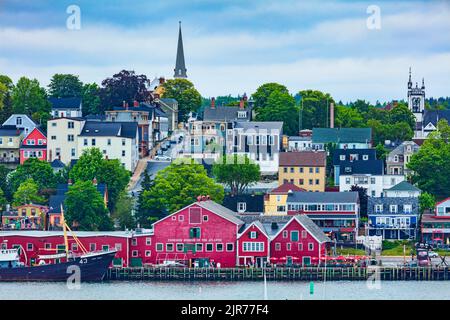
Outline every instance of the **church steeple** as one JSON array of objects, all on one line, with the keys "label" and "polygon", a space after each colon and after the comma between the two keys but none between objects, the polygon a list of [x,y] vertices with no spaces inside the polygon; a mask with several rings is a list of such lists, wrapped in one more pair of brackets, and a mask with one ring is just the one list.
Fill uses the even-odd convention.
[{"label": "church steeple", "polygon": [[411,66],[409,69],[409,78],[408,85],[408,89],[411,89],[412,87],[411,72]]},{"label": "church steeple", "polygon": [[182,36],[181,25],[181,21],[179,21],[179,30],[178,43],[176,59],[176,63],[174,71],[174,78],[187,78],[187,74],[186,73],[187,70],[185,66],[184,54]]}]

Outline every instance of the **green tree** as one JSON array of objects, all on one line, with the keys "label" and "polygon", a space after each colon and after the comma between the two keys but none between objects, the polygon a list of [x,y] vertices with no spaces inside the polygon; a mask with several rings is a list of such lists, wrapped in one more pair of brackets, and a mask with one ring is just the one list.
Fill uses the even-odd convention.
[{"label": "green tree", "polygon": [[217,162],[213,164],[212,172],[217,182],[222,183],[229,186],[232,194],[241,194],[249,186],[259,181],[260,177],[260,168],[258,164],[256,164],[247,157],[234,155],[230,156],[222,156]]},{"label": "green tree", "polygon": [[84,84],[82,88],[82,97],[83,103],[82,108],[82,112],[84,116],[91,114],[101,114],[102,112],[100,94],[100,90],[99,86],[95,83],[89,84]]},{"label": "green tree", "polygon": [[45,202],[44,198],[39,195],[38,192],[39,191],[38,186],[32,179],[28,179],[19,185],[18,190],[14,193],[13,200],[13,205],[16,206],[33,203],[40,204]]},{"label": "green tree", "polygon": [[48,189],[54,189],[57,183],[57,179],[51,166],[48,162],[39,160],[35,158],[28,158],[23,164],[18,166],[15,171],[11,172],[8,178],[10,188],[11,192],[15,192],[21,183],[25,182],[26,180],[31,179],[37,184],[39,190]]},{"label": "green tree", "polygon": [[265,107],[257,109],[256,120],[261,121],[283,121],[283,132],[288,135],[294,135],[298,133],[298,108],[296,107],[294,98],[288,93],[283,92],[279,91],[273,91],[267,99]]},{"label": "green tree", "polygon": [[162,210],[157,212],[154,211],[154,208],[148,208],[144,202],[149,202],[149,198],[153,197],[147,193],[144,201],[144,191],[149,191],[154,186],[154,182],[151,178],[146,169],[143,174],[143,178],[141,184],[141,190],[139,193],[137,203],[137,208],[136,212],[135,217],[136,222],[142,227],[150,227],[152,222],[156,221],[157,217],[162,216]]},{"label": "green tree", "polygon": [[91,181],[95,178],[98,183],[105,183],[108,189],[109,199],[108,207],[113,210],[120,192],[124,190],[128,184],[130,179],[130,172],[125,169],[117,159],[111,159],[107,160],[103,158],[101,151],[97,148],[90,148],[83,151],[83,153],[78,160],[69,173],[69,177],[74,181]]},{"label": "green tree", "polygon": [[385,144],[378,143],[375,148],[376,152],[376,158],[382,160],[386,160],[387,154],[388,156],[389,150],[383,145]]},{"label": "green tree", "polygon": [[[8,202],[2,189],[0,187],[0,213],[4,211],[2,210],[5,210],[6,205]],[[1,225],[1,220],[0,223]]]},{"label": "green tree", "polygon": [[341,105],[336,105],[335,120],[335,127],[342,128],[355,128],[364,127],[364,119],[360,112],[356,109]]},{"label": "green tree", "polygon": [[70,74],[54,74],[48,86],[49,90],[49,96],[55,98],[80,97],[82,96],[82,91],[83,83],[80,81],[78,76]]},{"label": "green tree", "polygon": [[360,114],[367,114],[373,107],[370,103],[363,100],[359,99],[354,102],[350,103],[349,106],[350,108],[356,111]]},{"label": "green tree", "polygon": [[158,218],[167,214],[178,210],[196,201],[197,197],[203,195],[209,195],[211,199],[219,203],[223,201],[224,193],[223,187],[219,184],[216,184],[213,179],[208,177],[206,171],[202,165],[198,164],[182,164],[172,163],[171,165],[158,172],[154,180],[154,186],[149,190],[143,191],[143,200],[142,207],[150,211],[153,217],[157,214]]},{"label": "green tree", "polygon": [[0,75],[0,123],[2,123],[8,119],[13,112],[12,105],[12,100],[11,95],[14,85],[11,79],[8,77],[4,75]]},{"label": "green tree", "polygon": [[331,103],[334,103],[334,101],[330,94],[315,90],[306,90],[298,92],[298,96],[300,97],[301,119],[301,129],[308,129],[329,127],[329,107]]},{"label": "green tree", "polygon": [[99,230],[102,231],[113,230],[113,224],[106,207],[103,198],[91,181],[77,181],[70,187],[66,194],[66,198],[64,203],[65,211],[65,217],[67,224],[78,230],[95,231]]},{"label": "green tree", "polygon": [[412,112],[411,112],[406,104],[399,104],[391,110],[389,111],[390,123],[393,124],[404,122],[408,124],[412,130],[414,130],[416,121],[414,116]]},{"label": "green tree", "polygon": [[282,93],[289,94],[289,92],[287,88],[283,85],[276,83],[266,83],[258,87],[258,88],[255,93],[251,94],[254,101],[255,108],[257,109],[264,108],[268,106],[268,99],[270,95],[274,92],[278,92]]},{"label": "green tree", "polygon": [[368,200],[367,189],[361,186],[357,185],[352,185],[350,191],[357,192],[358,192],[360,204],[360,214],[361,218],[367,218],[368,216]]},{"label": "green tree", "polygon": [[430,210],[431,212],[434,208],[436,204],[436,202],[435,197],[431,194],[427,192],[424,192],[420,194],[419,199],[419,205],[421,217],[425,210]]},{"label": "green tree", "polygon": [[190,111],[196,112],[201,105],[202,101],[200,93],[196,90],[192,82],[186,79],[171,79],[166,81],[163,85],[163,91],[162,98],[172,98],[178,101],[178,117],[180,122],[185,122],[187,119]]},{"label": "green tree", "polygon": [[40,125],[45,123],[51,108],[50,103],[48,102],[45,89],[40,86],[39,82],[35,79],[29,79],[22,76],[12,90],[12,95],[13,113],[26,114],[32,117],[34,121],[38,122]]},{"label": "green tree", "polygon": [[0,165],[0,189],[2,189],[4,193],[4,195],[8,201],[12,201],[12,195],[8,176],[11,171],[10,169],[3,165]]},{"label": "green tree", "polygon": [[413,172],[412,177],[412,182],[416,184],[422,190],[436,197],[436,199],[443,199],[450,196],[450,146],[449,142],[450,134],[450,127],[445,120],[439,120],[437,127],[437,131],[430,134],[421,147],[418,152],[413,155],[407,166]]},{"label": "green tree", "polygon": [[118,200],[117,200],[112,218],[119,223],[121,230],[134,228],[136,226],[134,218],[132,213],[133,209],[133,199],[123,190],[119,195]]}]

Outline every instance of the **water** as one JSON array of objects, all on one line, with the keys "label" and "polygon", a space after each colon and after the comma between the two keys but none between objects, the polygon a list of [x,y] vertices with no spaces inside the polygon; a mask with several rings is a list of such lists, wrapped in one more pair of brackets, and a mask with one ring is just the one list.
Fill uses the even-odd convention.
[{"label": "water", "polygon": [[[0,300],[15,299],[33,300],[62,299],[76,300],[80,299],[95,300],[125,300],[129,299],[150,300],[200,300],[204,299],[213,300],[263,300],[265,294],[263,282],[107,282],[101,283],[81,284],[80,289],[70,289],[63,283],[0,283]],[[267,282],[267,299],[309,300],[313,299],[324,300],[340,299],[347,300],[377,300],[382,299],[419,300],[423,299],[450,300],[450,282],[382,281],[378,289],[369,289],[365,281],[357,282],[340,281],[342,282],[314,282],[314,294],[310,295],[310,282]]]}]

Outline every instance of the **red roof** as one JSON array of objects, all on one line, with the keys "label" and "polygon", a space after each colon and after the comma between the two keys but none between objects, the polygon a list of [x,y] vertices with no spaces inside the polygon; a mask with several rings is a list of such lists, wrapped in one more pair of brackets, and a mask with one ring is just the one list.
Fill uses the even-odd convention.
[{"label": "red roof", "polygon": [[326,164],[326,155],[325,151],[301,151],[297,152],[283,152],[279,154],[279,166],[303,166],[320,167],[324,167]]},{"label": "red roof", "polygon": [[285,183],[274,189],[270,192],[271,194],[276,193],[287,193],[290,191],[296,192],[297,191],[307,191],[291,183]]}]

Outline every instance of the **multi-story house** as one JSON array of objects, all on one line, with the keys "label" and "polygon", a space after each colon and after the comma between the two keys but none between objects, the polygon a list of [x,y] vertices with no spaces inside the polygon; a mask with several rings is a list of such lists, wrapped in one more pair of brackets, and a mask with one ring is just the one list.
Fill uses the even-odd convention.
[{"label": "multi-story house", "polygon": [[3,124],[3,126],[11,127],[12,126],[16,127],[18,129],[23,131],[24,136],[28,135],[33,129],[37,127],[37,125],[28,115],[22,114],[12,114]]},{"label": "multi-story house", "polygon": [[418,198],[421,190],[404,181],[385,191],[382,197],[369,197],[368,202],[368,221],[367,228],[369,236],[381,236],[385,239],[415,239],[417,234],[419,215],[419,203]]},{"label": "multi-story house", "polygon": [[286,204],[287,198],[289,193],[296,192],[307,191],[299,187],[294,184],[289,183],[285,183],[273,189],[264,196],[264,215],[286,215],[287,210]]},{"label": "multi-story house", "polygon": [[24,139],[21,144],[20,149],[20,164],[23,164],[23,162],[30,158],[36,158],[43,161],[47,161],[47,138],[44,133],[37,128],[34,128]]},{"label": "multi-story house", "polygon": [[227,155],[237,154],[246,156],[260,166],[261,175],[269,176],[277,174],[279,166],[279,159],[282,137],[282,132],[283,122],[235,122],[232,129],[227,129],[226,150]]},{"label": "multi-story house", "polygon": [[53,118],[76,117],[82,117],[82,99],[78,97],[70,97],[66,98],[49,98],[48,100],[51,105],[51,114]]},{"label": "multi-story house", "polygon": [[81,118],[55,118],[48,121],[47,126],[47,160],[51,162],[56,159],[58,159],[66,165],[69,165],[72,160],[78,159],[80,155],[78,151],[78,137],[86,121]]},{"label": "multi-story house", "polygon": [[[122,106],[118,107],[113,107],[114,110],[106,111],[106,121],[115,122],[136,122],[139,130],[139,152],[142,157],[148,155],[149,150],[153,148],[156,142],[161,140],[167,136],[168,127],[167,116],[157,105],[137,102],[139,101],[134,101],[132,107],[129,107],[127,102],[124,102]],[[161,128],[161,122],[163,122],[163,128]]]},{"label": "multi-story house", "polygon": [[286,183],[290,183],[295,185],[308,191],[324,191],[326,182],[326,153],[323,151],[302,151],[298,152],[286,152],[280,153],[279,168],[278,173],[279,185]]},{"label": "multi-story house", "polygon": [[366,161],[372,160],[376,160],[376,149],[335,149],[333,156],[334,178],[334,184],[339,187],[339,179],[341,172],[341,167],[346,164],[350,162],[351,163],[361,162],[364,167],[364,164],[370,164]]},{"label": "multi-story house", "polygon": [[446,245],[450,244],[450,197],[437,203],[433,212],[428,213],[424,213],[421,220],[421,228],[422,242],[435,245]]},{"label": "multi-story house", "polygon": [[399,175],[403,175],[407,176],[412,172],[406,167],[411,158],[414,153],[418,152],[419,146],[415,142],[411,141],[405,141],[389,153],[386,160],[387,172],[388,174]]},{"label": "multi-story house", "polygon": [[22,130],[18,129],[14,126],[5,125],[0,127],[0,163],[5,163],[18,164],[20,159],[20,145],[24,135]]},{"label": "multi-story house", "polygon": [[368,149],[372,148],[372,133],[371,128],[313,128],[312,137],[312,145],[313,149],[324,150],[327,144],[335,144],[338,149]]},{"label": "multi-story house", "polygon": [[300,214],[306,215],[319,226],[326,235],[332,239],[336,239],[337,242],[354,242],[358,234],[358,230],[360,210],[360,205],[358,192],[293,192],[288,194],[287,203],[287,214],[291,215]]},{"label": "multi-story house", "polygon": [[156,98],[154,101],[162,110],[167,116],[168,122],[168,132],[172,132],[178,129],[178,101],[174,99],[170,98]]},{"label": "multi-story house", "polygon": [[139,158],[138,145],[138,127],[136,122],[103,122],[94,121],[85,123],[82,130],[77,139],[78,144],[77,149],[79,155],[81,155],[84,150],[91,148],[98,148],[104,155],[107,159],[118,159],[123,166],[128,170],[133,172],[137,164]]},{"label": "multi-story house", "polygon": [[367,195],[373,197],[381,197],[384,190],[392,187],[405,180],[404,175],[388,175],[384,174],[384,164],[382,160],[366,160],[368,161],[349,162],[351,161],[342,162],[340,166],[339,187],[339,191],[351,191],[352,186],[356,185],[365,188],[367,191]]}]

